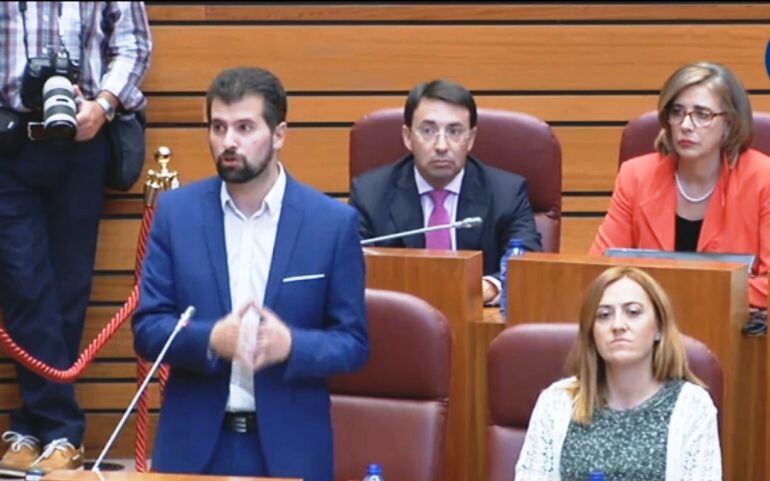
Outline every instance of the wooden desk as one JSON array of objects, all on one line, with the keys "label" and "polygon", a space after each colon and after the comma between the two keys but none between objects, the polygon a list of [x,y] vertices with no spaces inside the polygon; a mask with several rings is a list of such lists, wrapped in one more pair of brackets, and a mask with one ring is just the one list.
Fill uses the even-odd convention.
[{"label": "wooden desk", "polygon": [[481,319],[483,303],[481,290],[482,266],[482,252],[460,251],[436,251],[421,249],[366,248],[367,287],[393,290],[412,294],[425,300],[443,313],[448,319],[452,334],[450,393],[448,415],[446,446],[443,468],[442,481],[480,481],[481,463],[481,447],[472,441],[483,436],[484,431],[476,434],[474,396],[479,380],[475,378],[476,371],[474,359],[478,357],[475,352],[471,331],[472,322]]},{"label": "wooden desk", "polygon": [[723,407],[722,440],[725,479],[729,481],[760,480],[764,475],[765,425],[766,338],[742,336],[741,329],[748,317],[748,274],[745,265],[713,262],[612,258],[575,255],[528,253],[524,256],[512,259],[508,265],[508,292],[509,300],[508,325],[530,322],[576,322],[585,287],[600,273],[612,265],[632,265],[645,269],[662,285],[671,299],[679,327],[684,333],[704,342],[720,361],[724,374],[725,393]]}]

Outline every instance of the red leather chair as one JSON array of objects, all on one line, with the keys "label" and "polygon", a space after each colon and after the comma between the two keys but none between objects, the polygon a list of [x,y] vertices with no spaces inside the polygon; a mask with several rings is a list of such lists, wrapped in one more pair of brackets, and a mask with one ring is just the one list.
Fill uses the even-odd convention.
[{"label": "red leather chair", "polygon": [[[654,141],[661,129],[657,111],[652,111],[630,121],[623,130],[621,139],[619,155],[619,164],[631,158],[654,152]],[[770,113],[753,112],[754,134],[752,147],[770,156]]]},{"label": "red leather chair", "polygon": [[[544,121],[523,113],[489,109],[479,109],[477,123],[478,131],[472,154],[486,164],[521,175],[528,181],[528,190],[538,232],[542,235],[542,244],[544,252],[558,252],[560,243],[561,205],[561,150],[560,145],[551,128]],[[408,153],[402,141],[401,128],[404,123],[402,108],[392,108],[373,112],[358,120],[351,129],[349,149],[349,174],[351,179],[371,169],[394,162]]]},{"label": "red leather chair", "polygon": [[366,305],[370,339],[370,359],[362,369],[354,373],[332,377],[330,381],[335,458],[335,481],[344,481],[363,478],[367,464],[380,463],[385,479],[418,481],[440,481],[443,459],[450,378],[450,358],[451,336],[448,322],[443,314],[424,301],[409,294],[380,290],[366,289]]},{"label": "red leather chair", "polygon": [[[574,323],[566,324],[523,324],[508,328],[496,337],[489,347],[487,360],[488,378],[488,397],[490,417],[487,433],[487,481],[511,481],[514,476],[514,470],[524,439],[530,416],[540,392],[555,381],[566,376],[564,367],[569,350],[577,335],[578,325]],[[722,369],[715,357],[703,343],[685,335],[685,345],[691,369],[708,386],[710,394],[718,410],[721,410],[723,391]]]}]

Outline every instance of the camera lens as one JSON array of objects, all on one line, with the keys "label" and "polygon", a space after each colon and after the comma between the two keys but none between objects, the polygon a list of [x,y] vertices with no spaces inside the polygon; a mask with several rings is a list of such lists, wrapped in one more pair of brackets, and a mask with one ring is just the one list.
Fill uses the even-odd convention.
[{"label": "camera lens", "polygon": [[77,130],[76,109],[76,105],[74,97],[74,89],[72,84],[66,77],[60,76],[52,76],[45,83],[43,89],[43,121],[46,132],[49,137],[54,140],[69,140],[74,139]]}]

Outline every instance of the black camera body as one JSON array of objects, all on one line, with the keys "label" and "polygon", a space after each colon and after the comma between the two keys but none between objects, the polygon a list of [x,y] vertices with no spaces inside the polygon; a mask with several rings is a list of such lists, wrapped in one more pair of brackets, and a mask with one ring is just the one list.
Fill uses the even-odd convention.
[{"label": "black camera body", "polygon": [[62,48],[57,51],[49,48],[47,57],[28,58],[22,81],[21,97],[23,104],[32,111],[42,111],[43,122],[27,122],[28,137],[33,140],[71,141],[75,138],[77,131],[77,107],[74,84],[77,84],[79,73],[78,65],[72,62],[66,49]]},{"label": "black camera body", "polygon": [[25,68],[22,81],[21,95],[22,103],[29,109],[35,111],[43,109],[43,88],[47,80],[54,76],[60,76],[64,77],[74,84],[77,84],[79,77],[79,65],[71,61],[70,57],[67,51],[63,49],[56,51],[49,49],[49,55],[46,57],[34,57],[28,59]]}]

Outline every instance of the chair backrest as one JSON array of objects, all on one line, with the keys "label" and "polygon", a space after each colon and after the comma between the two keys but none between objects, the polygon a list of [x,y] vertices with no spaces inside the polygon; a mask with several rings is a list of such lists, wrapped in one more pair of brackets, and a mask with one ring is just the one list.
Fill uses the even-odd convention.
[{"label": "chair backrest", "polygon": [[[652,111],[628,122],[622,133],[619,154],[619,165],[631,158],[654,152],[654,142],[661,128],[659,123],[657,111]],[[770,113],[753,112],[754,131],[753,148],[770,156]]]},{"label": "chair backrest", "polygon": [[[478,109],[477,134],[472,154],[486,164],[518,174],[527,179],[529,197],[534,213],[537,230],[542,236],[543,251],[558,252],[560,243],[562,162],[560,145],[550,126],[538,118],[522,113],[489,109]],[[409,153],[402,141],[401,130],[404,121],[401,107],[375,111],[358,120],[351,129],[349,149],[349,174],[351,179],[371,169],[394,162]]]},{"label": "chair backrest", "polygon": [[[540,324],[522,324],[508,328],[496,337],[490,346],[487,359],[488,381],[488,394],[490,417],[487,433],[487,481],[510,481],[514,476],[514,469],[522,446],[532,410],[541,391],[557,380],[566,376],[564,368],[568,352],[576,338],[578,327],[577,323],[561,324],[544,323]],[[722,369],[716,358],[703,343],[684,335],[687,354],[691,369],[707,386],[717,409],[721,410],[723,391]]]},{"label": "chair backrest", "polygon": [[341,481],[362,478],[367,464],[380,463],[386,479],[418,481],[440,481],[443,462],[449,392],[451,335],[448,321],[443,314],[424,301],[409,294],[380,290],[366,289],[366,304],[370,341],[370,359],[362,369],[354,373],[331,377],[329,384],[332,401],[332,417],[334,434],[335,470],[334,480]]}]

